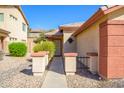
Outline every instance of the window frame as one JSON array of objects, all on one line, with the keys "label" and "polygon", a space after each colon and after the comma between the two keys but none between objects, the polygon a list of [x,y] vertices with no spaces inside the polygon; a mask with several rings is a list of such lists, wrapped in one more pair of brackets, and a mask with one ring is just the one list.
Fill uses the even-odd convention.
[{"label": "window frame", "polygon": [[16,21],[18,20],[16,17],[11,14],[10,13],[9,17]]},{"label": "window frame", "polygon": [[22,31],[26,32],[26,24],[24,23],[22,23]]},{"label": "window frame", "polygon": [[1,14],[3,15],[3,20],[1,21],[0,19],[0,22],[4,22],[4,13],[0,13]]}]

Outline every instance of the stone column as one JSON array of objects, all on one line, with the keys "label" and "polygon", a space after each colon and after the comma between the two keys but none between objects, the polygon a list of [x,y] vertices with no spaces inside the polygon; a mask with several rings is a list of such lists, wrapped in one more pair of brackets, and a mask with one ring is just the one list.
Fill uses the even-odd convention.
[{"label": "stone column", "polygon": [[94,52],[88,52],[87,55],[89,57],[88,64],[89,69],[92,74],[96,74],[98,71],[98,53]]},{"label": "stone column", "polygon": [[49,60],[49,51],[46,51],[45,60],[46,58],[46,68],[48,66]]},{"label": "stone column", "polygon": [[0,52],[2,49],[2,40],[0,36]]},{"label": "stone column", "polygon": [[99,72],[100,76],[106,79],[123,78],[124,78],[124,20],[108,20],[100,24],[99,28],[100,32],[99,30],[100,36],[100,44],[99,49],[100,47],[99,56],[100,56],[99,61]]},{"label": "stone column", "polygon": [[42,76],[45,70],[46,62],[46,57],[45,59],[46,52],[39,52],[35,53],[32,53],[31,55],[33,64],[32,62],[32,71],[34,76]]},{"label": "stone column", "polygon": [[76,60],[77,54],[78,53],[64,53],[65,65],[65,71],[66,75],[75,75],[76,69],[76,64],[77,58]]}]

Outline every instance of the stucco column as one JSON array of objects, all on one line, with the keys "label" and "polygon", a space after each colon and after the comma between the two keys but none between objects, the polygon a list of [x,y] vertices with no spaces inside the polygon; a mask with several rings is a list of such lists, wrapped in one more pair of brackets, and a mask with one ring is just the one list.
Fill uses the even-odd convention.
[{"label": "stucco column", "polygon": [[0,52],[2,49],[2,40],[0,36]]},{"label": "stucco column", "polygon": [[33,53],[31,54],[32,60],[32,71],[34,76],[42,76],[45,70],[46,63],[46,59],[45,55],[46,57],[46,52],[36,52],[38,53]]},{"label": "stucco column", "polygon": [[64,53],[65,65],[64,63],[65,67],[65,71],[66,75],[75,75],[76,70],[76,66],[77,58],[76,60],[77,56],[77,53]]},{"label": "stucco column", "polygon": [[98,71],[98,53],[94,52],[88,52],[87,55],[89,57],[88,64],[89,69],[92,74],[96,74]]},{"label": "stucco column", "polygon": [[99,72],[102,77],[107,79],[120,78],[124,78],[124,20],[108,20],[106,21],[101,24],[100,25],[100,49],[99,56],[100,54],[99,63]]},{"label": "stucco column", "polygon": [[49,60],[49,51],[46,51],[45,59],[46,61],[46,68],[48,66]]}]

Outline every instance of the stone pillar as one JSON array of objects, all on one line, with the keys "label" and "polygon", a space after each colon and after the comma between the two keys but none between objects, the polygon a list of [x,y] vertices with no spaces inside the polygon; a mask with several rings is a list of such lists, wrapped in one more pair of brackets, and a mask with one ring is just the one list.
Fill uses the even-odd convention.
[{"label": "stone pillar", "polygon": [[0,36],[0,52],[2,49],[2,38]]},{"label": "stone pillar", "polygon": [[87,55],[89,57],[88,64],[89,69],[92,74],[96,74],[98,71],[98,53],[92,52],[88,52]]},{"label": "stone pillar", "polygon": [[45,59],[46,61],[46,68],[48,66],[49,60],[49,51],[46,51]]},{"label": "stone pillar", "polygon": [[32,60],[32,71],[34,76],[42,76],[45,70],[46,62],[46,57],[45,59],[46,52],[36,52],[38,53],[33,53],[31,54]]},{"label": "stone pillar", "polygon": [[108,20],[100,24],[100,46],[99,57],[100,55],[99,62],[99,73],[103,78],[107,79],[120,78],[124,78],[124,20]]},{"label": "stone pillar", "polygon": [[76,64],[77,58],[76,60],[77,54],[78,53],[64,53],[64,57],[65,61],[64,59],[65,65],[65,71],[66,75],[75,75],[76,69]]}]

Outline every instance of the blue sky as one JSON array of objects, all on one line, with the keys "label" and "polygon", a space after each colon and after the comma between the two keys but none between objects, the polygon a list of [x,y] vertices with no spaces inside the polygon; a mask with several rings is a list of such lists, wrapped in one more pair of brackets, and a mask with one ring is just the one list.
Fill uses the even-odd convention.
[{"label": "blue sky", "polygon": [[57,5],[59,6],[52,5],[54,6],[46,5],[24,5],[23,4],[22,9],[25,15],[29,22],[31,28],[36,29],[47,29],[45,30],[53,29],[57,28],[59,25],[71,23],[78,22],[83,22],[85,21],[90,17],[99,9],[100,5],[76,5],[78,6],[74,5],[63,6]]}]

